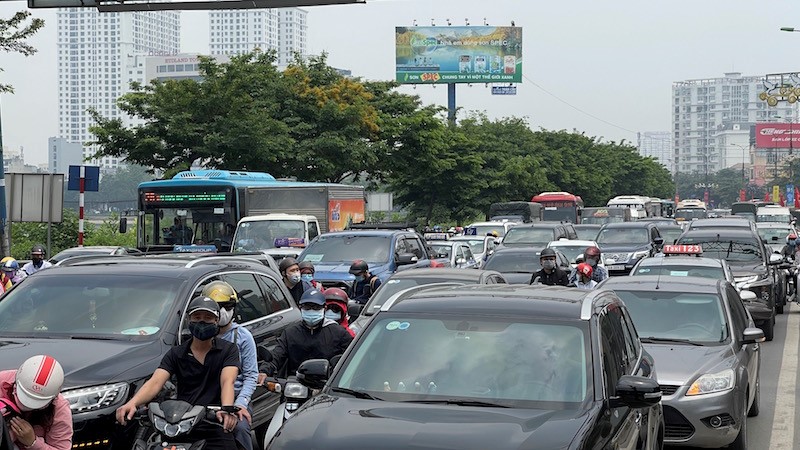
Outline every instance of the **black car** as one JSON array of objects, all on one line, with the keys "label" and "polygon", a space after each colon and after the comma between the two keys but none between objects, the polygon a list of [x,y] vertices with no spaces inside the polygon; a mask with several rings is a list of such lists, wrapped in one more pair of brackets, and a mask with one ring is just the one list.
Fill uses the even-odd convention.
[{"label": "black car", "polygon": [[[520,248],[500,248],[493,253],[484,265],[482,269],[500,272],[509,284],[528,284],[531,280],[532,274],[542,269],[540,258],[541,249],[529,247],[524,247]],[[569,273],[572,269],[569,259],[561,252],[556,250],[556,263],[559,268]]]},{"label": "black car", "polygon": [[742,290],[749,290],[756,294],[756,300],[746,304],[755,322],[764,332],[767,341],[772,341],[774,332],[775,314],[784,312],[785,294],[780,289],[785,283],[783,271],[777,267],[784,261],[780,255],[772,254],[757,234],[747,228],[737,229],[724,229],[705,228],[690,230],[680,237],[678,244],[701,245],[704,257],[722,259],[726,260],[733,273],[737,287]]},{"label": "black car", "polygon": [[67,259],[79,256],[96,256],[119,255],[134,255],[143,253],[139,249],[117,246],[84,246],[66,249],[53,256],[49,261],[54,265]]},{"label": "black car", "polygon": [[577,233],[572,223],[550,222],[536,222],[528,224],[519,224],[508,230],[501,243],[501,248],[520,247],[529,247],[541,249],[547,246],[550,241],[556,241],[560,239],[578,239]]},{"label": "black car", "polygon": [[671,245],[678,241],[677,240],[683,233],[685,231],[684,228],[677,224],[659,223],[658,222],[657,227],[665,245]]},{"label": "black car", "polygon": [[394,304],[385,304],[340,360],[326,382],[326,361],[309,360],[299,369],[309,386],[322,387],[321,394],[306,403],[284,424],[270,444],[270,449],[348,449],[353,447],[383,449],[432,448],[473,449],[662,449],[664,434],[663,415],[653,359],[642,346],[625,305],[611,290],[588,291],[562,287],[500,286],[464,286],[420,292]]},{"label": "black car", "polygon": [[[74,427],[73,447],[80,448],[130,448],[138,426],[134,423],[126,427],[115,425],[115,409],[125,403],[154,371],[169,348],[180,343],[186,330],[185,311],[189,300],[200,293],[205,284],[215,280],[223,280],[231,284],[239,295],[236,321],[251,331],[257,343],[273,342],[285,328],[300,321],[300,313],[291,296],[278,275],[258,262],[245,258],[219,257],[199,257],[194,258],[110,257],[72,261],[37,273],[11,289],[0,299],[0,369],[14,369],[29,356],[44,353],[54,356],[64,368],[65,378],[63,393],[71,405]],[[265,427],[280,398],[259,387],[252,399],[253,429]]]},{"label": "black car", "polygon": [[662,247],[664,240],[661,236],[657,223],[636,221],[634,222],[612,223],[604,225],[599,232],[596,241],[600,247],[605,264],[609,274],[628,274],[641,258],[655,255]]}]

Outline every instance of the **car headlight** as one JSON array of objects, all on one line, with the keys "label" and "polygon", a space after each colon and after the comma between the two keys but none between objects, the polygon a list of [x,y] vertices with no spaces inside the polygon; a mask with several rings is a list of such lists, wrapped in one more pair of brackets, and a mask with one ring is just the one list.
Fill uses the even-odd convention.
[{"label": "car headlight", "polygon": [[287,398],[296,398],[303,399],[308,397],[308,388],[302,384],[293,382],[287,382],[284,387],[284,396]]},{"label": "car headlight", "polygon": [[112,407],[122,403],[127,400],[127,396],[129,387],[128,383],[117,383],[115,384],[97,386],[70,390],[63,393],[65,399],[69,402],[72,413],[75,414],[99,410]]},{"label": "car headlight", "polygon": [[712,374],[706,374],[700,377],[691,385],[686,394],[688,396],[701,395],[729,390],[733,388],[735,383],[734,372],[732,369],[727,369],[721,372]]},{"label": "car headlight", "polygon": [[638,251],[633,253],[630,259],[637,259],[645,257],[649,255],[649,250],[645,250],[641,251]]}]

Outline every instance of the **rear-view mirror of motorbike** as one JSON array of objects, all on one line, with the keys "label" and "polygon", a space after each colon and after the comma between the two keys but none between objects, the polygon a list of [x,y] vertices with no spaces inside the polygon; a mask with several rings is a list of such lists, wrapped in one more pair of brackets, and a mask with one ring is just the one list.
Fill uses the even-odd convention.
[{"label": "rear-view mirror of motorbike", "polygon": [[297,378],[300,383],[312,389],[321,389],[327,383],[331,365],[329,361],[325,359],[313,359],[302,362],[297,371]]},{"label": "rear-view mirror of motorbike", "polygon": [[363,308],[363,305],[356,302],[350,302],[348,305],[348,311],[347,311],[349,316],[354,319],[360,315]]}]

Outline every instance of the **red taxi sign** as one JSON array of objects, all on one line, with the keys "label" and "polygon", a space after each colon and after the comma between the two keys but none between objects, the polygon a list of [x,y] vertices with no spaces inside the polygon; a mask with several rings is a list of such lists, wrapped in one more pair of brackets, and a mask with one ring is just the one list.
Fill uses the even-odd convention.
[{"label": "red taxi sign", "polygon": [[699,245],[664,245],[662,253],[667,254],[674,254],[697,255],[702,254],[702,247]]}]

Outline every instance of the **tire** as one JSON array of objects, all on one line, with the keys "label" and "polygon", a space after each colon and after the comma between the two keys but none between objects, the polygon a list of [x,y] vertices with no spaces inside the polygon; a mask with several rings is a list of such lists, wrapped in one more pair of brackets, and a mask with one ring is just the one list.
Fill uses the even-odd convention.
[{"label": "tire", "polygon": [[776,313],[779,314],[784,314],[784,302],[779,303],[781,304],[776,305]]},{"label": "tire", "polygon": [[772,341],[774,337],[774,320],[775,319],[771,318],[761,323],[761,328],[764,333],[766,341]]},{"label": "tire", "polygon": [[748,410],[747,417],[755,417],[759,415],[760,409],[759,405],[760,397],[760,379],[757,379],[755,389],[756,390],[753,402]]},{"label": "tire", "polygon": [[[730,450],[747,450],[747,425],[746,414],[743,414],[741,424],[740,431],[736,438],[727,448]],[[745,398],[745,406],[747,401]]]}]

